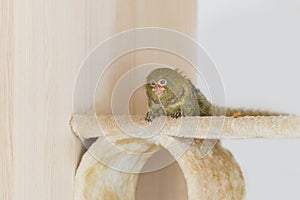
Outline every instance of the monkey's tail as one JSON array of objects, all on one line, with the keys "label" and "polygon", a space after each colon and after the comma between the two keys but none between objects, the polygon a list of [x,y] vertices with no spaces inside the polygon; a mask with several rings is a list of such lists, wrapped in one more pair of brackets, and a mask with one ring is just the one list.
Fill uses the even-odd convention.
[{"label": "monkey's tail", "polygon": [[252,109],[234,108],[227,108],[215,105],[212,105],[211,110],[211,115],[214,116],[222,116],[235,117],[254,116],[275,116],[288,115],[286,114],[273,112],[261,110],[256,109]]}]

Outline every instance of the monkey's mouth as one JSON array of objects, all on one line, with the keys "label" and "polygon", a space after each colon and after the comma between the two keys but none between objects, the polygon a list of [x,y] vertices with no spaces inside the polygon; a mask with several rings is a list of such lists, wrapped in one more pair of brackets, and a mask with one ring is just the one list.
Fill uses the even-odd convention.
[{"label": "monkey's mouth", "polygon": [[158,86],[154,86],[156,87],[151,90],[157,95],[160,95],[164,92],[165,88]]}]

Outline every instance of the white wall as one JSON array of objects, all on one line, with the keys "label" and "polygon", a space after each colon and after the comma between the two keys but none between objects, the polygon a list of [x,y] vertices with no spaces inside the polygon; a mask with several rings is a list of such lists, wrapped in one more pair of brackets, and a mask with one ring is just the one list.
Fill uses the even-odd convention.
[{"label": "white wall", "polygon": [[[226,98],[228,106],[237,106],[267,109],[287,113],[300,114],[300,97],[299,90],[300,80],[299,76],[300,72],[300,0],[273,1],[248,0],[244,1],[230,0],[221,1],[211,0],[209,1],[199,1],[199,40],[214,61],[223,79],[226,92]],[[300,139],[292,140],[247,140],[223,141],[224,146],[231,150],[240,164],[246,178],[247,190],[247,200],[271,199],[276,200],[286,199],[293,200],[300,199],[300,157],[298,153],[300,149]]]}]

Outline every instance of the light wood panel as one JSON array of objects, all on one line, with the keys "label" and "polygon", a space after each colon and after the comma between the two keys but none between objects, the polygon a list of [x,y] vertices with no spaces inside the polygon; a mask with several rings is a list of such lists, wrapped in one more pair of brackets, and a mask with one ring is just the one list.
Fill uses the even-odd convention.
[{"label": "light wood panel", "polygon": [[81,1],[51,1],[18,0],[14,1],[1,1],[1,59],[1,85],[1,123],[1,188],[0,199],[8,200],[31,199],[72,199],[73,178],[81,150],[81,143],[71,134],[68,124],[71,110],[73,84],[80,64],[88,52],[86,45],[86,38],[85,3]]},{"label": "light wood panel", "polygon": [[12,199],[13,179],[13,157],[14,159],[13,150],[13,112],[12,108],[13,96],[13,62],[13,55],[14,51],[13,46],[13,6],[12,2],[6,1],[0,1],[0,11],[1,15],[0,22],[0,89],[0,155],[0,199]]},{"label": "light wood panel", "polygon": [[[1,0],[0,61],[0,160],[0,198],[5,200],[72,199],[73,178],[82,150],[80,142],[71,134],[68,121],[72,113],[72,95],[74,84],[80,65],[90,50],[94,48],[97,44],[113,34],[132,28],[146,26],[155,26],[169,28],[181,31],[191,36],[196,36],[196,1],[175,1],[171,0],[161,1],[132,0],[128,1],[118,0],[110,1],[56,0],[48,1],[26,0]],[[133,55],[117,61],[121,69],[113,71],[108,77],[117,77],[143,59]],[[167,180],[171,173],[165,177],[160,177]],[[102,106],[100,102],[99,109],[105,110]],[[137,108],[135,112],[141,112]]]}]

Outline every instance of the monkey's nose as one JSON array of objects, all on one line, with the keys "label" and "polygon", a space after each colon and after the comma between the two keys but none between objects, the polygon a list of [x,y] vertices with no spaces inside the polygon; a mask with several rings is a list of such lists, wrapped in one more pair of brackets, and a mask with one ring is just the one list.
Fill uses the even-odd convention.
[{"label": "monkey's nose", "polygon": [[157,95],[159,95],[163,93],[165,89],[164,88],[157,85],[156,84],[155,88],[153,88],[154,93]]}]

